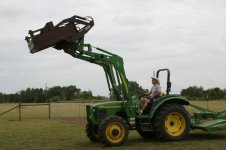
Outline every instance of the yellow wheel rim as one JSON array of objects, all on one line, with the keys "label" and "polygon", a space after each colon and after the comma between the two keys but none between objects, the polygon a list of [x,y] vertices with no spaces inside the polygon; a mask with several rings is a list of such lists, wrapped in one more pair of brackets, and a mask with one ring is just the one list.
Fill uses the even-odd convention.
[{"label": "yellow wheel rim", "polygon": [[123,140],[123,139],[125,135],[125,129],[123,125],[121,123],[117,122],[113,122],[109,124],[106,129],[106,137],[108,140],[109,141],[113,143],[117,143]]},{"label": "yellow wheel rim", "polygon": [[186,126],[186,122],[184,117],[181,113],[177,112],[173,112],[169,114],[168,114],[165,121],[165,128],[167,133],[172,136],[180,136],[184,131]]}]

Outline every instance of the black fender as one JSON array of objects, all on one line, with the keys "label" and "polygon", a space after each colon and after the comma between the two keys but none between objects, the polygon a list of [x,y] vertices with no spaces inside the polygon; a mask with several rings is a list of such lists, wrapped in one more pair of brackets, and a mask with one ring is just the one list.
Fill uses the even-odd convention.
[{"label": "black fender", "polygon": [[151,111],[149,113],[149,117],[152,118],[153,118],[154,115],[158,110],[159,109],[164,105],[170,103],[182,105],[188,105],[190,104],[189,101],[182,97],[178,96],[169,96],[171,97],[165,96],[167,97],[162,97],[156,100],[153,104]]}]

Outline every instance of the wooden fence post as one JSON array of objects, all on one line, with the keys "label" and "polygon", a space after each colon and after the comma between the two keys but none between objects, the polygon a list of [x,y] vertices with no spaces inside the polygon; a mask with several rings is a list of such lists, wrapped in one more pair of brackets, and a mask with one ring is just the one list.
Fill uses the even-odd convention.
[{"label": "wooden fence post", "polygon": [[51,117],[51,110],[50,101],[48,107],[49,105],[48,109],[49,107],[49,121]]},{"label": "wooden fence post", "polygon": [[19,103],[19,121],[21,121],[22,120],[21,115],[21,103]]},{"label": "wooden fence post", "polygon": [[80,103],[79,106],[79,116],[77,117],[80,117]]}]

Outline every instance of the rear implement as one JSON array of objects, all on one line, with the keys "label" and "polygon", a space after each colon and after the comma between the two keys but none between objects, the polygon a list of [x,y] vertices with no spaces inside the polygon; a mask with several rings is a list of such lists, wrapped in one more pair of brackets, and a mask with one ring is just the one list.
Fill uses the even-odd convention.
[{"label": "rear implement", "polygon": [[192,117],[191,116],[192,125],[192,129],[199,129],[204,131],[213,132],[224,130],[226,130],[226,111],[216,112],[214,112],[204,108],[191,104],[189,105],[194,108],[202,112],[194,113]]}]

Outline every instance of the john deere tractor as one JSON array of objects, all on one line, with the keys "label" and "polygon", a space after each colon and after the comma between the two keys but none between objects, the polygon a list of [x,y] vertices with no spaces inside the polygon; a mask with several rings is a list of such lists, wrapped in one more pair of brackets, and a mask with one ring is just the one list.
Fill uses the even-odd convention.
[{"label": "john deere tractor", "polygon": [[[100,66],[104,69],[109,90],[113,93],[115,99],[108,102],[100,103],[86,106],[87,117],[86,134],[89,139],[94,142],[101,142],[109,146],[116,146],[124,144],[128,138],[129,130],[136,130],[144,138],[156,137],[164,141],[175,141],[184,139],[188,136],[190,129],[201,129],[207,131],[211,131],[226,130],[226,111],[220,112],[214,112],[191,104],[184,98],[179,95],[170,95],[169,93],[171,88],[170,75],[169,69],[161,69],[157,71],[156,78],[163,71],[167,71],[167,87],[165,95],[154,100],[154,103],[147,108],[144,114],[138,116],[140,101],[138,97],[131,94],[129,90],[129,83],[125,71],[122,57],[100,48],[84,43],[84,35],[94,26],[94,22],[93,18],[89,17],[72,16],[72,17],[65,19],[56,25],[49,21],[43,28],[33,31],[29,30],[29,35],[25,38],[31,53],[35,53],[50,47],[61,50],[75,58],[83,60]],[[198,109],[201,113],[195,113],[191,117],[183,105],[189,105]]]}]

